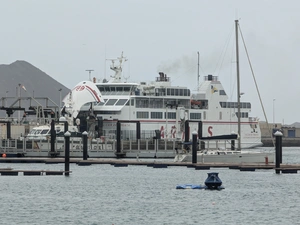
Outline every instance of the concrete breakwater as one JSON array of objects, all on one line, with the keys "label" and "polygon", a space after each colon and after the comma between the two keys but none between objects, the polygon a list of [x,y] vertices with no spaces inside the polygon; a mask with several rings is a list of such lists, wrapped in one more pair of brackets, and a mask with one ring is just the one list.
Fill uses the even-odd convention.
[{"label": "concrete breakwater", "polygon": [[[300,137],[295,138],[291,138],[283,137],[282,140],[282,146],[285,147],[299,147],[300,145]],[[275,140],[272,138],[266,138],[262,137],[263,148],[264,147],[271,147],[275,146],[273,144],[273,139],[275,144]]]}]

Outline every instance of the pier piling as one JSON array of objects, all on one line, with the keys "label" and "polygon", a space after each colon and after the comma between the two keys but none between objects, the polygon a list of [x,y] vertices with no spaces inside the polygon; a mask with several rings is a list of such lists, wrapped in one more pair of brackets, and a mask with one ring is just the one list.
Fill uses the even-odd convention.
[{"label": "pier piling", "polygon": [[276,131],[274,135],[275,135],[276,139],[275,150],[276,151],[275,156],[275,168],[276,174],[279,174],[280,172],[279,167],[280,169],[280,164],[282,160],[282,155],[281,157],[282,151],[282,138],[283,134],[279,131]]},{"label": "pier piling", "polygon": [[116,150],[117,158],[121,153],[121,125],[120,121],[117,121],[116,128],[116,143],[117,141],[116,146],[117,144],[116,148]]},{"label": "pier piling", "polygon": [[197,133],[195,130],[192,134],[192,161],[193,165],[195,163],[197,163]]},{"label": "pier piling", "polygon": [[64,135],[65,141],[65,169],[66,173],[65,171],[65,176],[69,176],[69,173],[70,169],[69,171],[70,157],[70,137],[71,135],[69,131],[67,131],[67,133],[66,131]]},{"label": "pier piling", "polygon": [[198,124],[198,139],[200,139],[200,141],[203,135],[202,132],[203,134],[203,125],[202,121],[199,121]]},{"label": "pier piling", "polygon": [[51,124],[51,128],[50,133],[51,141],[50,139],[51,143],[50,155],[53,156],[53,154],[55,151],[55,143],[56,135],[55,126],[55,122],[52,118]]},{"label": "pier piling", "polygon": [[87,151],[88,147],[87,142],[88,139],[87,138],[88,133],[85,131],[82,133],[83,147],[83,160],[87,160],[88,156]]}]

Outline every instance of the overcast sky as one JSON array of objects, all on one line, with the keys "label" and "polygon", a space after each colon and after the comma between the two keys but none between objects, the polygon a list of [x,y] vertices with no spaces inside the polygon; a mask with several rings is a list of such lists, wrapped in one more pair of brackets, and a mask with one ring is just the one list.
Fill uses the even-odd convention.
[{"label": "overcast sky", "polygon": [[[239,18],[241,27],[268,120],[288,124],[300,121],[299,86],[300,82],[299,67],[300,39],[299,35],[300,15],[300,2],[296,0],[280,1],[254,0],[250,1],[232,0],[205,1],[201,0],[79,0],[0,0],[1,6],[0,20],[1,24],[1,45],[0,64],[9,64],[17,60],[26,60],[66,86],[71,88],[81,81],[89,78],[87,69],[96,70],[91,74],[99,79],[108,78],[112,73],[109,69],[109,63],[104,59],[119,57],[122,51],[129,61],[124,65],[123,76],[133,82],[154,80],[158,71],[166,72],[171,78],[174,85],[187,86],[193,90],[197,89],[197,52],[200,52],[200,82],[207,73],[218,76],[231,100],[236,102],[236,80],[234,34],[234,20]],[[265,122],[263,113],[243,46],[240,41],[240,60],[241,92],[245,93],[240,100],[252,102],[252,116],[257,116]]]}]

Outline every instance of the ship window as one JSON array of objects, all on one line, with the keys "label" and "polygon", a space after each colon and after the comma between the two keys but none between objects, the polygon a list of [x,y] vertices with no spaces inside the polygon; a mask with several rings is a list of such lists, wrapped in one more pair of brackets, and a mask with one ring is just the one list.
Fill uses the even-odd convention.
[{"label": "ship window", "polygon": [[199,119],[197,120],[201,119],[201,113],[190,113],[190,119],[193,120],[194,119],[196,120]]},{"label": "ship window", "polygon": [[129,92],[130,91],[130,87],[124,87],[124,91]]},{"label": "ship window", "polygon": [[183,89],[179,89],[179,95],[182,96],[183,96]]},{"label": "ship window", "polygon": [[[134,106],[134,99],[131,99],[131,106]],[[128,100],[128,102],[129,102],[129,101]]]},{"label": "ship window", "polygon": [[188,93],[188,89],[184,89],[184,96],[189,96]]},{"label": "ship window", "polygon": [[[248,113],[246,112],[242,112],[240,113],[241,117],[239,118],[248,118]],[[238,112],[236,112],[236,116],[238,117]]]},{"label": "ship window", "polygon": [[110,105],[114,105],[116,103],[117,99],[109,99],[106,103],[105,105],[107,106]]},{"label": "ship window", "polygon": [[108,86],[106,86],[105,89],[105,91],[109,92],[110,91],[110,87]]},{"label": "ship window", "polygon": [[43,130],[42,129],[41,134],[47,134],[49,130],[50,129],[45,129],[47,130]]},{"label": "ship window", "polygon": [[149,112],[137,112],[136,115],[137,119],[148,119],[149,117]]},{"label": "ship window", "polygon": [[148,108],[149,106],[149,99],[143,98],[145,99],[136,99],[136,104],[138,108]]},{"label": "ship window", "polygon": [[120,114],[119,111],[96,111],[94,112],[98,114],[98,116],[103,114],[108,115],[113,115]]},{"label": "ship window", "polygon": [[115,104],[118,105],[125,105],[125,104],[127,101],[127,99],[119,99],[117,103]]},{"label": "ship window", "polygon": [[251,108],[251,103],[247,103],[247,108]]},{"label": "ship window", "polygon": [[115,87],[111,86],[110,89],[111,92],[115,92],[116,91]]},{"label": "ship window", "polygon": [[175,96],[178,96],[179,94],[179,90],[177,89],[175,89]]},{"label": "ship window", "polygon": [[226,92],[223,90],[219,90],[219,95],[226,95]]},{"label": "ship window", "polygon": [[222,120],[222,112],[219,112],[219,120]]},{"label": "ship window", "polygon": [[151,112],[151,118],[154,119],[162,119],[163,115],[162,112]]},{"label": "ship window", "polygon": [[174,96],[174,89],[171,89],[171,95]]},{"label": "ship window", "polygon": [[35,135],[33,134],[38,134],[42,131],[40,130],[36,130],[34,129],[29,133]]},{"label": "ship window", "polygon": [[167,89],[167,95],[170,95],[171,93],[170,89]]},{"label": "ship window", "polygon": [[174,112],[168,112],[168,117],[166,117],[166,113],[164,113],[165,119],[176,119],[176,113]]},{"label": "ship window", "polygon": [[104,87],[99,87],[98,85],[98,88],[100,92],[104,92]]},{"label": "ship window", "polygon": [[122,92],[123,91],[123,87],[122,86],[120,87],[116,87],[116,89],[118,92]]}]

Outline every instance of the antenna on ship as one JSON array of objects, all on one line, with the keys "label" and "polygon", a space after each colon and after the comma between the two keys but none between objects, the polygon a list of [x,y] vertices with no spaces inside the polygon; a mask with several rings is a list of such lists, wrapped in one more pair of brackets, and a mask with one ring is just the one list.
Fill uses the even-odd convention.
[{"label": "antenna on ship", "polygon": [[91,81],[91,72],[95,71],[91,69],[87,69],[86,71],[89,72],[89,81]]},{"label": "antenna on ship", "polygon": [[[127,76],[123,76],[125,80],[126,83],[127,81],[130,77],[130,62],[128,64],[128,76],[126,77]],[[128,59],[125,59],[125,61],[130,61]]]},{"label": "antenna on ship", "polygon": [[[111,70],[115,71],[115,74],[113,75],[111,75],[111,79],[110,79],[109,83],[117,83],[121,82],[122,65],[123,62],[128,60],[125,58],[127,57],[123,57],[123,52],[121,53],[121,57],[119,57],[116,59],[105,59],[111,61],[112,63],[110,67]],[[119,65],[116,65],[114,64],[117,59],[119,61]]]}]

